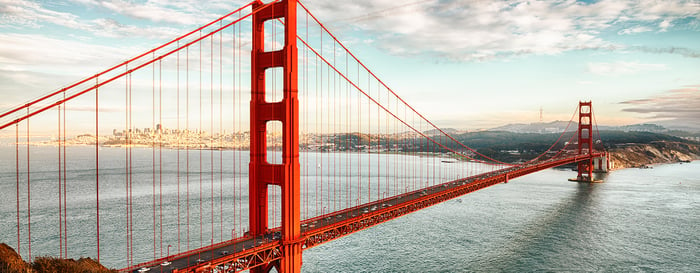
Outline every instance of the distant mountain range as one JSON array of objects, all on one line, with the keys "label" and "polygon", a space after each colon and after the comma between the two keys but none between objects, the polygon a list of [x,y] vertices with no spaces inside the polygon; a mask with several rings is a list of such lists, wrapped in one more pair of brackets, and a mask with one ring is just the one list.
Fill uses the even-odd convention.
[{"label": "distant mountain range", "polygon": [[[557,133],[565,131],[568,124],[569,126],[569,131],[576,130],[578,124],[577,122],[573,122],[569,125],[569,122],[561,121],[555,121],[551,122],[544,122],[525,124],[510,124],[490,129],[488,131],[503,131],[521,133]],[[698,132],[689,128],[683,128],[684,130],[679,130],[675,128],[671,129],[665,127],[657,124],[633,124],[635,125],[613,126],[597,126],[598,130],[613,131],[636,132],[647,132],[673,134],[682,132],[678,131],[688,131],[688,133],[698,133]]]},{"label": "distant mountain range", "polygon": [[[448,134],[452,135],[461,133],[465,132],[460,130],[452,128],[441,128],[442,131]],[[442,133],[436,129],[431,129],[433,130],[429,130],[422,132],[425,134],[429,136],[442,135]]]},{"label": "distant mountain range", "polygon": [[568,124],[569,126],[569,132],[577,127],[577,123],[573,122],[569,125],[569,122],[561,121],[554,121],[552,122],[542,122],[526,124],[519,123],[515,124],[510,124],[490,129],[488,131],[503,131],[519,133],[556,133],[565,131]]}]

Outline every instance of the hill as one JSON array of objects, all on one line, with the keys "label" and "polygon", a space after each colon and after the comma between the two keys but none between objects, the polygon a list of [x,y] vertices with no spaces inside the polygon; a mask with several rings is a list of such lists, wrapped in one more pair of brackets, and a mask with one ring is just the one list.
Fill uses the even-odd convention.
[{"label": "hill", "polygon": [[17,254],[13,248],[3,243],[0,243],[0,272],[5,273],[46,273],[65,272],[88,273],[114,273],[118,271],[110,270],[90,258],[81,258],[77,260],[71,259],[63,259],[48,257],[36,257],[32,263],[27,263]]},{"label": "hill", "polygon": [[[561,133],[549,133],[545,134],[533,133],[519,133],[504,131],[484,131],[480,132],[471,132],[453,136],[459,141],[483,154],[498,160],[508,162],[514,162],[526,160],[533,158],[545,152],[560,137]],[[698,147],[700,143],[678,137],[665,134],[649,132],[627,131],[599,131],[601,143],[597,144],[596,149],[604,149],[612,152],[619,148],[623,148],[635,145],[649,145],[661,142],[672,143],[681,143],[691,147]],[[569,139],[575,139],[574,132],[567,132],[562,137],[558,144],[551,149],[559,151]],[[662,152],[665,149],[674,149],[678,146],[670,146],[657,145]],[[696,150],[692,148],[683,148],[683,153]]]}]

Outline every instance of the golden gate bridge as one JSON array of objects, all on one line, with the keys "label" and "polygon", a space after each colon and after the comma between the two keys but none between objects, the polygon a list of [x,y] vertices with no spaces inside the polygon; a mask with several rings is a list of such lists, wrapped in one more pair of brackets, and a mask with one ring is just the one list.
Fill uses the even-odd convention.
[{"label": "golden gate bridge", "polygon": [[[40,254],[66,258],[88,254],[107,261],[125,272],[236,272],[246,270],[253,272],[301,272],[302,251],[456,197],[538,171],[574,163],[579,171],[574,181],[593,182],[593,169],[605,169],[607,154],[600,148],[591,102],[579,102],[567,128],[549,149],[530,161],[514,164],[498,161],[462,143],[418,112],[375,74],[315,17],[303,4],[295,0],[282,0],[269,3],[254,1],[199,28],[115,66],[0,114],[0,131],[13,133],[15,198],[15,220],[17,237],[16,248],[32,260],[32,246],[53,240],[55,247],[41,247]],[[70,144],[68,135],[77,131],[90,132],[80,149]],[[32,209],[49,211],[53,219],[32,218]],[[50,144],[50,154],[38,153],[37,143]],[[56,186],[48,190],[35,184],[48,181]],[[76,198],[89,205],[90,209],[77,209]],[[56,136],[50,140],[38,138],[38,134]]]}]

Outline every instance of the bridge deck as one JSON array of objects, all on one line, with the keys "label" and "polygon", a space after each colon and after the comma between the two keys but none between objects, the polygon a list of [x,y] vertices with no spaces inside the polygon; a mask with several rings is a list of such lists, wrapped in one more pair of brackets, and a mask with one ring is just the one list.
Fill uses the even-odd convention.
[{"label": "bridge deck", "polygon": [[[302,248],[306,249],[390,220],[420,209],[437,204],[462,195],[497,184],[505,182],[511,179],[546,169],[585,160],[589,156],[575,156],[560,159],[543,161],[533,164],[507,168],[445,183],[438,185],[369,203],[302,221],[301,227],[303,242]],[[203,248],[140,264],[120,271],[125,272],[142,272],[147,269],[151,272],[200,272],[216,268],[221,271],[228,272],[236,272],[252,268],[272,262],[281,258],[281,234],[279,230],[273,230],[264,236],[239,238]],[[602,154],[592,154],[591,157],[596,157]]]}]

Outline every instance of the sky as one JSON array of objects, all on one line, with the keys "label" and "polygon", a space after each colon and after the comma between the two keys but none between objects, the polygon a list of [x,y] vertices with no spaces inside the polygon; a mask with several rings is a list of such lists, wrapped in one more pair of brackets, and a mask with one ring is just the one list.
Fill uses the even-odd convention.
[{"label": "sky", "polygon": [[[470,130],[495,127],[511,123],[539,122],[541,108],[543,121],[568,120],[579,101],[593,101],[597,124],[602,125],[623,125],[643,123],[655,123],[670,127],[700,130],[700,1],[669,0],[665,1],[473,1],[436,0],[414,1],[365,0],[349,1],[307,0],[302,2],[376,74],[406,101],[439,126]],[[245,1],[88,0],[28,1],[24,0],[0,0],[0,112],[93,74],[172,39],[243,5]]]}]

